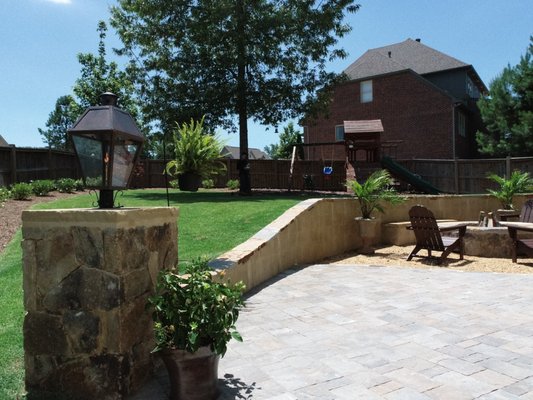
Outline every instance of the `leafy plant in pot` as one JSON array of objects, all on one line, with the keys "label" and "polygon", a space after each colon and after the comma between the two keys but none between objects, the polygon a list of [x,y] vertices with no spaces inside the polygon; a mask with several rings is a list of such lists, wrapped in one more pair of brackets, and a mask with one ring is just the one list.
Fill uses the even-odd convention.
[{"label": "leafy plant in pot", "polygon": [[346,186],[353,194],[357,201],[360,209],[361,217],[356,218],[356,220],[363,243],[362,247],[359,251],[365,254],[370,254],[375,251],[371,246],[379,232],[380,222],[372,216],[373,211],[385,212],[381,203],[399,204],[406,200],[402,197],[391,187],[393,180],[390,174],[387,170],[382,169],[374,172],[362,183],[356,180],[347,180]]},{"label": "leafy plant in pot", "polygon": [[216,399],[218,392],[217,384],[218,378],[218,359],[226,353],[228,342],[232,339],[243,341],[235,326],[240,311],[244,306],[242,295],[245,285],[241,282],[233,285],[213,279],[215,274],[209,267],[206,259],[197,259],[186,266],[182,275],[176,270],[162,271],[159,276],[155,295],[151,296],[148,303],[153,309],[154,328],[156,344],[154,351],[161,356],[168,370],[171,387],[170,400],[186,400]]},{"label": "leafy plant in pot", "polygon": [[507,179],[496,174],[489,174],[488,178],[499,185],[499,189],[495,190],[491,189],[486,189],[489,193],[497,198],[500,202],[503,210],[514,210],[513,199],[515,194],[528,192],[533,190],[533,181],[528,172],[521,172],[515,169],[512,173],[509,179]]},{"label": "leafy plant in pot", "polygon": [[184,123],[180,126],[178,123],[173,132],[173,137],[175,152],[175,159],[168,162],[166,166],[166,171],[172,176],[177,177],[180,190],[191,191],[197,191],[200,186],[203,179],[208,179],[226,169],[225,164],[220,160],[224,143],[217,136],[208,134],[203,127],[204,117],[199,121],[191,120],[190,124]]}]

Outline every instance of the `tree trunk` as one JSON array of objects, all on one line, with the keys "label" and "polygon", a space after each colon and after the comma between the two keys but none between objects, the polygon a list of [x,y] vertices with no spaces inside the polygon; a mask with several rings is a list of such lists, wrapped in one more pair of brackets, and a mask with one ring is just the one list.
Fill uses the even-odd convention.
[{"label": "tree trunk", "polygon": [[[248,118],[247,111],[247,93],[246,70],[246,51],[245,34],[246,19],[244,4],[244,0],[237,0],[236,5],[237,31],[237,49],[238,59],[237,82],[237,99],[236,103],[239,120],[239,145],[240,149],[239,154],[240,158],[243,153],[248,154],[248,135],[247,122]],[[249,192],[249,183],[244,182],[243,174],[240,174],[240,186],[242,192],[242,188],[246,188],[245,192]]]}]

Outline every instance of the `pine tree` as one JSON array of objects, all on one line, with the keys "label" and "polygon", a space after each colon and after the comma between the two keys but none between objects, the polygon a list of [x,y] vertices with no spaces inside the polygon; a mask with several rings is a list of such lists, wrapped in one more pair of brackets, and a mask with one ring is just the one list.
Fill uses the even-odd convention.
[{"label": "pine tree", "polygon": [[521,57],[519,64],[513,67],[509,65],[490,83],[489,96],[482,98],[478,103],[483,120],[486,125],[486,132],[477,132],[476,136],[480,152],[494,156],[533,156],[533,37],[532,35],[526,54]]}]

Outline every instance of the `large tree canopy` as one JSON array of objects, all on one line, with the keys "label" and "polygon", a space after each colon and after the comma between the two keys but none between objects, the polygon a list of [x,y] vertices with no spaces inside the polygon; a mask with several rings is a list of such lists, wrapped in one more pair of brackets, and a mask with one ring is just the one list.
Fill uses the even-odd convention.
[{"label": "large tree canopy", "polygon": [[73,88],[73,95],[61,96],[56,102],[55,108],[49,115],[46,125],[47,129],[38,129],[44,141],[49,147],[57,149],[66,149],[67,145],[66,131],[71,127],[86,108],[100,104],[100,95],[105,92],[112,92],[119,96],[119,106],[129,112],[136,119],[138,123],[142,123],[140,111],[136,101],[134,84],[128,77],[127,73],[119,69],[117,63],[107,61],[105,42],[107,27],[104,21],[99,21],[97,29],[99,36],[98,54],[82,53],[77,55],[78,61],[81,65],[80,77],[75,81]]},{"label": "large tree canopy", "polygon": [[168,132],[175,124],[204,116],[209,127],[239,128],[241,152],[248,150],[247,119],[251,118],[266,125],[276,125],[285,120],[297,117],[310,110],[312,105],[320,104],[319,97],[325,100],[329,95],[325,89],[334,83],[339,76],[326,70],[326,63],[334,58],[345,57],[345,52],[335,47],[339,39],[352,29],[342,21],[346,12],[355,12],[359,7],[353,0],[199,0],[118,0],[118,6],[113,7],[111,23],[118,33],[124,45],[120,53],[130,57],[146,107],[144,113]]},{"label": "large tree canopy", "polygon": [[526,54],[522,56],[520,62],[514,67],[508,66],[490,83],[489,96],[481,99],[478,103],[483,120],[486,125],[486,132],[477,132],[477,139],[480,152],[496,156],[533,156],[533,37],[532,35]]}]

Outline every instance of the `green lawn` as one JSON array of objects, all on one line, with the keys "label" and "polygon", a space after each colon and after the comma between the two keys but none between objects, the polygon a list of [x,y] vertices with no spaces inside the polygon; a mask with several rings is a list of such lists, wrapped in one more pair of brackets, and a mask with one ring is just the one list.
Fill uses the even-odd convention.
[{"label": "green lawn", "polygon": [[[201,256],[215,257],[241,243],[279,216],[286,210],[309,196],[298,194],[259,194],[249,197],[241,197],[227,192],[201,191],[194,193],[179,192],[172,190],[170,194],[170,206],[180,207],[180,215],[178,220],[179,238],[179,256],[180,262]],[[23,317],[21,260],[22,254],[20,243],[21,236],[20,231],[0,256],[0,399],[15,399],[23,394],[23,363],[22,330]],[[149,207],[168,206],[165,190],[130,190],[117,200],[126,207]],[[75,197],[37,205],[39,209],[91,207],[95,199],[86,193]]]}]

